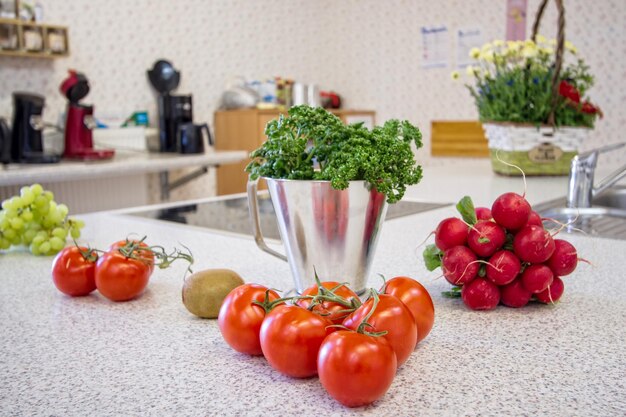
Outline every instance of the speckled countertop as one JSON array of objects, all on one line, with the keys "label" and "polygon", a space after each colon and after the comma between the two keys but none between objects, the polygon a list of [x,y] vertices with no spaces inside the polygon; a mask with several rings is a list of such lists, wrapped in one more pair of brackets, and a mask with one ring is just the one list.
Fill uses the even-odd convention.
[{"label": "speckled countertop", "polygon": [[[316,378],[299,380],[285,377],[272,370],[262,357],[250,357],[234,352],[222,341],[216,321],[197,319],[189,314],[181,303],[182,264],[165,271],[155,271],[145,295],[127,303],[112,303],[97,294],[77,299],[64,296],[54,288],[49,273],[51,258],[37,258],[23,252],[0,254],[0,415],[15,416],[266,415],[487,416],[613,416],[626,415],[626,318],[625,241],[566,236],[594,266],[582,264],[574,274],[565,278],[565,295],[557,306],[532,305],[519,310],[500,307],[490,312],[471,312],[458,300],[443,299],[440,294],[449,285],[424,269],[418,246],[442,217],[452,214],[452,208],[445,208],[386,222],[371,271],[389,276],[410,275],[421,281],[430,291],[436,306],[436,326],[399,371],[387,395],[369,407],[346,409],[328,396]],[[170,247],[180,241],[191,248],[197,260],[196,268],[223,267],[237,270],[246,280],[288,290],[293,287],[288,265],[258,250],[252,239],[219,234],[200,229],[116,214],[101,213],[82,216],[87,224],[81,239],[101,248],[129,233],[147,234],[154,241]],[[493,191],[499,194],[501,182],[490,191],[488,174],[472,189],[461,179],[450,193],[477,195],[478,204],[485,204]],[[554,197],[552,187],[565,180],[533,181],[537,200]],[[414,197],[428,195],[435,185],[428,180],[408,193]],[[371,286],[380,286],[374,273]],[[505,179],[511,189],[519,183]],[[439,178],[443,182],[456,183],[451,178]]]}]

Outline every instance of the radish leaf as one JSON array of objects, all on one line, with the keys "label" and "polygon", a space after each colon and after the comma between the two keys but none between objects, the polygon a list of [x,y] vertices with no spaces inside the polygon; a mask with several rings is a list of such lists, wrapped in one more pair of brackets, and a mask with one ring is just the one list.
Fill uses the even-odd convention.
[{"label": "radish leaf", "polygon": [[429,244],[425,249],[423,253],[423,258],[425,262],[426,267],[428,271],[432,271],[441,266],[442,262],[443,253],[433,244]]},{"label": "radish leaf", "polygon": [[477,221],[474,205],[471,199],[472,198],[468,196],[464,196],[458,203],[456,207],[465,222],[470,225],[474,225]]}]

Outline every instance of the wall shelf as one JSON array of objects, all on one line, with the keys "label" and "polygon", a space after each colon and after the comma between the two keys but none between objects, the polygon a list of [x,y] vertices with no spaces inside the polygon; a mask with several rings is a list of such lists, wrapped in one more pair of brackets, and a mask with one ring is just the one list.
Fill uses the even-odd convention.
[{"label": "wall shelf", "polygon": [[[59,58],[69,56],[70,51],[69,46],[69,34],[68,27],[55,25],[45,24],[20,19],[0,18],[0,56],[39,58]],[[19,10],[19,2],[16,2],[16,10]]]}]

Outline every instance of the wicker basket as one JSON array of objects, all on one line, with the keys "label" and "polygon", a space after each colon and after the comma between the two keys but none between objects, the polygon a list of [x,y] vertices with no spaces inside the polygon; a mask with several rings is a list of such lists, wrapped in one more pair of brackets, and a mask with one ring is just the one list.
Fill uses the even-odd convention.
[{"label": "wicker basket", "polygon": [[[556,127],[555,114],[559,98],[559,80],[562,64],[565,39],[564,34],[565,25],[563,0],[555,0],[558,11],[558,27],[555,66],[551,84],[552,90],[552,100],[550,112],[545,126],[538,127],[530,125],[496,122],[483,122],[483,127],[488,141],[493,171],[500,174],[520,176],[521,172],[514,167],[508,166],[505,162],[520,167],[526,175],[565,175],[569,173],[571,159],[577,154],[583,140],[589,133],[590,129],[582,127]],[[540,22],[548,0],[542,0],[536,15],[532,31],[532,40],[536,39]]]},{"label": "wicker basket", "polygon": [[568,175],[570,168],[570,161],[577,154],[581,144],[588,134],[590,129],[586,128],[561,128],[555,129],[549,126],[539,127],[528,125],[505,123],[483,123],[483,128],[487,137],[493,171],[499,174],[518,176],[522,173],[516,168],[505,164],[507,163],[520,167],[526,175]]}]

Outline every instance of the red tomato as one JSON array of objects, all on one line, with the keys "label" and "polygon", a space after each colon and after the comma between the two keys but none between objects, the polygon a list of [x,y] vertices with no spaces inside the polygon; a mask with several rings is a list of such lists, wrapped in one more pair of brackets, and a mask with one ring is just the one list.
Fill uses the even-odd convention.
[{"label": "red tomato", "polygon": [[[390,343],[396,354],[398,366],[401,366],[409,357],[411,353],[415,348],[417,341],[417,326],[410,311],[399,299],[394,296],[380,293],[378,305],[368,321],[373,327],[366,327],[365,331],[372,332],[388,331],[388,333],[384,336]],[[373,298],[369,298],[365,303],[344,320],[343,324],[350,329],[356,330],[373,307]]]},{"label": "red tomato", "polygon": [[232,290],[223,301],[218,316],[218,324],[224,340],[236,351],[252,355],[261,355],[262,353],[259,337],[261,325],[266,315],[264,308],[253,303],[253,301],[264,302],[267,291],[268,301],[273,301],[280,298],[277,293],[261,285],[255,284],[244,284]]},{"label": "red tomato", "polygon": [[95,272],[95,280],[96,286],[102,295],[113,301],[126,301],[135,298],[141,294],[147,285],[151,272],[150,265],[141,260],[125,257],[121,252],[114,250],[101,256],[97,262]]},{"label": "red tomato", "polygon": [[261,325],[260,336],[260,341],[263,354],[273,368],[286,375],[299,378],[309,377],[317,374],[317,360],[319,348],[323,341],[334,329],[330,320],[301,307],[292,305],[281,305],[269,312]]},{"label": "red tomato", "polygon": [[56,255],[53,261],[52,268],[52,275],[53,281],[58,290],[65,294],[72,296],[83,296],[88,294],[96,289],[95,278],[95,263],[97,256],[95,252],[91,252],[87,257],[82,254],[87,253],[89,249],[85,247],[68,246]]},{"label": "red tomato", "polygon": [[[335,324],[340,324],[350,312],[342,312],[342,311],[350,308],[337,302],[325,301],[314,307],[312,311],[325,317],[332,321]],[[354,299],[358,301],[357,306],[360,302],[358,295],[347,286],[343,285],[334,290],[334,294],[344,298],[349,302]],[[314,285],[302,291],[302,296],[314,296],[318,294],[318,285]],[[337,287],[340,283],[332,281],[327,281],[321,283],[324,288],[331,289]],[[297,305],[307,309],[311,304],[311,299],[301,299],[297,301]]]},{"label": "red tomato", "polygon": [[391,385],[397,369],[397,361],[395,353],[388,341],[383,337],[375,337],[351,331],[340,330],[328,336],[323,342],[319,351],[317,363],[320,381],[330,395],[344,405],[350,407],[356,407],[370,404],[383,396]]},{"label": "red tomato", "polygon": [[144,262],[148,264],[150,270],[150,274],[152,274],[154,267],[154,259],[155,257],[153,253],[145,242],[136,240],[120,240],[110,245],[108,250],[109,252],[115,249],[123,248],[129,244],[129,242],[137,243],[139,247],[133,251],[135,256],[140,259]]},{"label": "red tomato", "polygon": [[434,323],[434,306],[431,298],[427,290],[417,281],[409,277],[396,277],[386,282],[386,285],[381,290],[383,293],[395,296],[406,305],[411,312],[416,323],[417,329],[417,344],[428,335],[432,328]]}]

